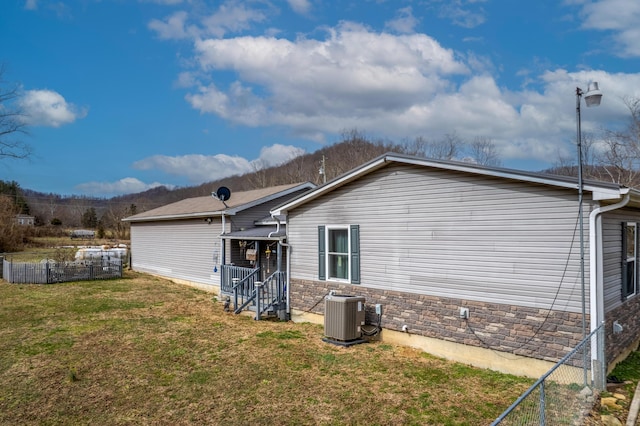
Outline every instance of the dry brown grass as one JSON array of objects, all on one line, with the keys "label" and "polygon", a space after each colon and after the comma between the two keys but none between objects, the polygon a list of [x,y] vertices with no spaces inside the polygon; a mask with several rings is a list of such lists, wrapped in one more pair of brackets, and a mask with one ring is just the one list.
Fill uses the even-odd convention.
[{"label": "dry brown grass", "polygon": [[240,425],[252,424],[485,425],[490,423],[530,385],[531,381],[438,359],[412,349],[375,342],[344,348],[322,342],[322,327],[310,324],[254,320],[224,312],[221,303],[213,302],[211,294],[152,277],[130,273],[122,280],[72,283],[43,286],[0,283],[0,424],[164,424],[169,425],[192,424]]}]

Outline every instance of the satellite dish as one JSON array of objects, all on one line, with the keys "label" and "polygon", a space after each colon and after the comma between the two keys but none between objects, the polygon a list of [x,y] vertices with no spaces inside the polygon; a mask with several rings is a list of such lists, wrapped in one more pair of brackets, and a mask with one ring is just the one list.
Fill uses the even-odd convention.
[{"label": "satellite dish", "polygon": [[215,194],[218,199],[223,202],[229,200],[231,195],[231,192],[229,188],[223,186],[219,188],[218,189]]}]

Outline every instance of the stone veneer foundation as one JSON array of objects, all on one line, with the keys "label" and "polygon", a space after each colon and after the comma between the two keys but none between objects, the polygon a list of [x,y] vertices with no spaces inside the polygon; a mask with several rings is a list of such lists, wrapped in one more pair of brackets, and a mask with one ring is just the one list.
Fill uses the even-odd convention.
[{"label": "stone veneer foundation", "polygon": [[[606,338],[605,346],[607,363],[609,367],[610,372],[617,363],[623,360],[632,352],[638,349],[640,342],[638,335],[640,328],[640,315],[636,314],[640,311],[640,295],[629,299],[622,305],[606,314],[605,334]],[[622,326],[622,331],[614,334],[613,327],[614,320]]]},{"label": "stone veneer foundation", "polygon": [[[577,345],[582,340],[582,321],[580,313],[547,310],[511,305],[439,297],[394,291],[373,289],[358,285],[343,285],[329,282],[291,279],[290,288],[291,308],[300,313],[324,314],[324,298],[332,289],[338,294],[366,297],[366,324],[376,324],[375,304],[381,304],[383,309],[381,325],[384,330],[401,331],[405,324],[412,336],[420,336],[547,361],[556,362]],[[460,307],[469,308],[469,319],[460,319]]]}]

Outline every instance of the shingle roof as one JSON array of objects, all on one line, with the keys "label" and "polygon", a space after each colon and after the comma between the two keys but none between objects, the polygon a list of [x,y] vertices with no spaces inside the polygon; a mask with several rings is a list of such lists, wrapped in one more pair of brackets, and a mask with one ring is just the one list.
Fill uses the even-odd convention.
[{"label": "shingle roof", "polygon": [[310,183],[296,183],[240,192],[232,193],[230,199],[223,202],[211,196],[205,196],[190,198],[179,201],[128,217],[122,220],[129,222],[160,220],[179,219],[213,216],[218,216],[222,214],[234,214],[239,211],[300,190],[310,189],[315,186]]}]

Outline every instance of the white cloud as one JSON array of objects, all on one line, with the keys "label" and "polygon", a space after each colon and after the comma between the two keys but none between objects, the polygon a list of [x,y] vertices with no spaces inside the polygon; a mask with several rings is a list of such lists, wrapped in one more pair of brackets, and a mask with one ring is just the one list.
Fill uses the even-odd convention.
[{"label": "white cloud", "polygon": [[464,28],[474,28],[486,22],[486,13],[482,7],[473,7],[477,3],[482,3],[486,0],[451,0],[443,3],[440,9],[440,16],[451,20],[453,24],[457,25]]},{"label": "white cloud", "polygon": [[188,16],[186,12],[182,11],[178,11],[168,17],[163,21],[155,19],[149,22],[148,28],[156,32],[159,38],[164,39],[180,39],[187,38],[189,35],[185,27],[185,23]]},{"label": "white cloud", "polygon": [[305,153],[303,149],[292,146],[276,144],[269,147],[262,148],[259,158],[251,160],[238,156],[231,156],[223,154],[211,155],[197,155],[197,154],[178,156],[155,155],[135,162],[132,166],[139,170],[159,170],[172,176],[183,176],[193,183],[200,183],[212,181],[231,176],[245,174],[261,168],[279,165]]},{"label": "white cloud", "polygon": [[[439,42],[425,34],[411,32],[414,23],[409,19],[403,25],[401,19],[389,21],[386,27],[410,34],[393,34],[375,31],[360,24],[345,21],[334,27],[323,27],[324,32],[314,38],[299,36],[295,39],[279,38],[275,36],[242,36],[222,38],[194,38],[194,62],[198,67],[179,76],[180,87],[191,87],[184,99],[202,113],[213,114],[233,124],[252,127],[275,126],[287,129],[293,134],[324,143],[326,135],[335,135],[346,129],[364,129],[370,134],[397,141],[418,136],[436,139],[453,132],[466,139],[485,136],[495,142],[503,159],[532,159],[547,163],[560,155],[571,155],[574,149],[575,114],[573,93],[577,84],[585,88],[590,80],[598,80],[606,91],[606,100],[597,113],[583,113],[583,130],[591,131],[629,117],[621,97],[640,95],[629,89],[640,87],[640,74],[610,74],[603,71],[570,72],[543,64],[538,68],[552,71],[525,74],[525,87],[515,91],[502,87],[496,79],[500,69],[488,58],[472,52],[461,54],[442,46]],[[469,21],[476,25],[484,21],[483,1],[452,1],[447,11],[450,17],[478,15]],[[398,18],[412,18],[412,9],[399,9]],[[245,170],[259,161],[242,159]],[[217,76],[235,76],[235,81],[229,82]],[[227,30],[226,26],[216,34],[221,37]]]},{"label": "white cloud", "polygon": [[279,144],[275,144],[268,147],[263,147],[261,150],[259,159],[252,162],[260,168],[278,166],[306,153],[304,149],[291,146],[287,146]]},{"label": "white cloud", "polygon": [[[148,28],[156,33],[160,39],[180,39],[191,38],[198,39],[202,37],[212,36],[218,38],[224,37],[228,33],[237,33],[250,29],[253,24],[265,21],[267,15],[267,11],[249,7],[244,4],[233,1],[228,1],[219,6],[215,12],[201,17],[195,22],[189,22],[189,14],[185,11],[177,11],[162,20],[153,19],[147,24]],[[269,8],[269,3],[262,3],[265,7]]]},{"label": "white cloud", "polygon": [[149,184],[143,182],[136,178],[129,177],[113,182],[89,182],[77,185],[75,188],[85,194],[97,196],[112,196],[125,194],[142,192],[160,186],[164,186],[170,189],[174,189],[174,186],[156,182]]},{"label": "white cloud", "polygon": [[411,7],[405,7],[397,11],[397,17],[385,23],[385,27],[390,29],[398,33],[404,33],[406,34],[413,33],[416,26],[418,25],[419,21],[416,17],[413,16],[412,9]]},{"label": "white cloud", "polygon": [[636,57],[640,56],[640,45],[637,40],[640,40],[640,3],[636,0],[599,0],[601,1],[588,2],[583,5],[582,14],[585,18],[582,26],[586,29],[592,29],[613,32],[612,38],[615,44],[614,47],[619,55],[625,57]]},{"label": "white cloud", "polygon": [[220,154],[211,156],[196,154],[186,155],[173,157],[162,155],[155,155],[138,161],[133,164],[133,167],[139,170],[159,170],[165,173],[176,176],[185,176],[193,183],[198,183],[210,181],[237,174],[241,175],[252,170],[250,162],[242,157]]},{"label": "white cloud", "polygon": [[78,108],[74,105],[66,102],[63,96],[54,91],[48,90],[29,90],[18,100],[18,104],[25,116],[25,120],[28,124],[33,125],[56,127],[74,122],[77,119],[84,118],[88,112],[84,109]]},{"label": "white cloud", "polygon": [[178,76],[177,81],[173,84],[177,87],[184,88],[188,88],[194,86],[198,84],[197,78],[195,74],[191,72],[181,72]]},{"label": "white cloud", "polygon": [[204,33],[216,37],[222,37],[229,32],[236,33],[250,28],[253,23],[263,22],[266,18],[265,12],[254,8],[249,8],[244,4],[237,3],[229,1],[221,5],[216,12],[202,19],[202,23],[204,27]]},{"label": "white cloud", "polygon": [[287,1],[294,12],[299,13],[297,14],[305,15],[309,13],[311,9],[312,6],[310,1],[308,0],[287,0]]},{"label": "white cloud", "polygon": [[24,8],[27,10],[37,10],[38,8],[38,1],[36,0],[26,0]]},{"label": "white cloud", "polygon": [[195,47],[198,61],[203,71],[233,70],[242,78],[225,89],[212,84],[200,86],[185,97],[200,112],[213,113],[233,122],[249,126],[270,125],[289,126],[299,133],[336,132],[343,128],[358,127],[361,120],[379,119],[409,109],[417,102],[428,100],[451,85],[447,78],[468,73],[468,69],[451,50],[443,48],[434,39],[422,34],[397,36],[372,32],[356,24],[344,23],[336,29],[328,29],[326,40],[300,39],[295,41],[264,37],[240,37],[229,39],[211,39],[196,41]]},{"label": "white cloud", "polygon": [[[252,37],[204,41],[196,45],[203,71],[234,69],[242,78],[225,89],[209,84],[186,96],[192,106],[204,113],[212,113],[232,122],[248,126],[282,125],[297,134],[322,141],[322,134],[335,134],[344,129],[359,128],[397,140],[420,135],[435,138],[454,132],[469,140],[478,136],[491,137],[505,159],[533,159],[544,161],[563,155],[571,155],[571,140],[559,140],[559,134],[571,135],[575,126],[574,92],[576,86],[586,87],[589,81],[599,80],[609,99],[597,114],[591,112],[583,114],[584,131],[595,131],[606,122],[628,116],[621,98],[625,95],[633,96],[628,87],[640,87],[640,74],[616,75],[593,71],[573,73],[563,70],[548,72],[540,77],[532,76],[533,82],[542,87],[542,92],[530,90],[512,92],[498,85],[495,79],[487,73],[469,76],[466,69],[491,69],[490,64],[480,63],[474,55],[468,56],[469,68],[452,53],[424,35],[400,36],[372,33],[361,28],[336,31],[325,41],[299,39],[294,42],[280,39]],[[284,69],[288,78],[282,79]]]}]

